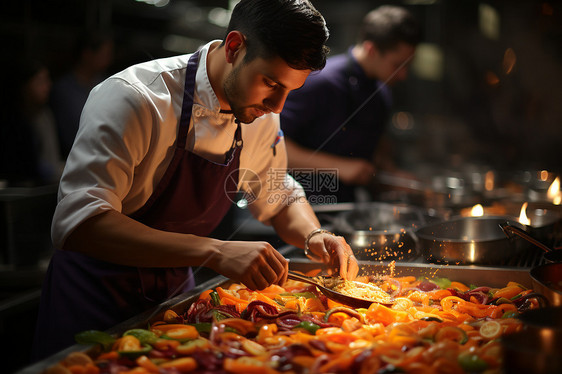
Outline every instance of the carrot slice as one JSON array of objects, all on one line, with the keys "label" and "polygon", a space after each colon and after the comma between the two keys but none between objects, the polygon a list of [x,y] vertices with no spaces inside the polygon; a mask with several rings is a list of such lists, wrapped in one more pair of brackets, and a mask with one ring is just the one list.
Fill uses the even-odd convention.
[{"label": "carrot slice", "polygon": [[151,373],[158,373],[159,369],[157,365],[152,362],[147,356],[143,355],[142,355],[135,360],[136,364],[145,369]]}]

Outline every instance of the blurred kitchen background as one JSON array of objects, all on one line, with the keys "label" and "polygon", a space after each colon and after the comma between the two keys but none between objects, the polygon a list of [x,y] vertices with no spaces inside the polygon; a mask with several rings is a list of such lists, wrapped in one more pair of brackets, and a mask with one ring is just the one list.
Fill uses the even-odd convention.
[{"label": "blurred kitchen background", "polygon": [[[562,41],[562,3],[555,1],[541,1],[407,0],[386,2],[404,5],[413,12],[424,26],[425,40],[419,48],[408,80],[395,88],[395,110],[406,115],[396,116],[393,127],[396,137],[404,142],[397,155],[399,161],[405,166],[422,161],[433,162],[452,167],[468,163],[506,169],[542,169],[559,170],[562,162],[558,149],[562,132]],[[222,0],[51,0],[43,1],[21,0],[4,2],[0,20],[3,55],[6,59],[23,52],[47,62],[54,80],[69,69],[72,59],[72,47],[76,37],[84,27],[112,32],[115,41],[114,60],[107,73],[116,72],[133,63],[190,51],[209,40],[222,37],[234,1]],[[354,42],[358,25],[366,12],[384,2],[360,0],[315,0],[313,4],[325,15],[331,34],[329,45],[334,53],[342,52]]]},{"label": "blurred kitchen background", "polygon": [[[331,35],[328,43],[333,54],[343,52],[354,43],[358,26],[362,18],[369,10],[386,3],[403,5],[413,12],[424,27],[424,41],[418,48],[408,79],[394,87],[394,112],[390,129],[396,144],[393,156],[398,165],[419,177],[415,182],[389,178],[383,181],[388,186],[378,191],[380,199],[414,204],[422,191],[426,198],[428,185],[457,206],[475,204],[485,188],[497,198],[517,194],[517,201],[543,200],[547,189],[562,170],[562,1],[407,0],[390,2],[359,0],[312,0],[326,18]],[[27,56],[44,61],[54,82],[71,69],[73,48],[76,37],[86,28],[112,34],[114,43],[114,55],[106,75],[114,73],[132,64],[156,58],[191,52],[209,40],[222,38],[234,0],[8,0],[3,2],[0,14],[1,49],[4,62]],[[5,345],[18,345],[23,348],[14,353],[12,369],[25,363],[29,341],[34,325],[40,285],[45,265],[52,250],[49,237],[50,219],[56,203],[56,184],[14,188],[0,181],[0,315],[1,351],[6,353]],[[430,198],[421,205],[449,208],[451,204]],[[475,200],[467,191],[481,193]],[[14,72],[3,70],[2,75],[8,76]]]}]

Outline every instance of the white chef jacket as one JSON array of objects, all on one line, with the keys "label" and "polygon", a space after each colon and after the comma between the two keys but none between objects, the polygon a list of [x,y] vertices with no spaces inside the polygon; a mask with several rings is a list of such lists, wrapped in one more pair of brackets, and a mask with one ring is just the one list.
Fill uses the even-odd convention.
[{"label": "white chef jacket", "polygon": [[[161,179],[173,156],[180,119],[187,62],[191,55],[182,55],[138,64],[112,76],[93,89],[82,112],[79,129],[60,182],[57,205],[52,224],[52,239],[56,248],[61,248],[69,234],[79,225],[89,218],[108,210],[114,210],[130,215],[142,207],[151,195]],[[279,114],[270,113],[259,118],[250,124],[242,124],[243,149],[240,158],[240,176],[239,187],[255,199],[248,206],[254,216],[265,224],[288,203],[304,198],[304,191],[287,173],[287,155],[283,138],[275,147],[275,156],[272,146],[278,139],[280,128]],[[211,86],[206,69],[207,54],[211,45],[221,41],[213,41],[202,47],[197,72],[192,114],[186,147],[190,151],[213,162],[223,163],[225,154],[232,144],[237,125],[233,115],[220,112],[219,102]],[[250,178],[257,175],[257,181]]]}]

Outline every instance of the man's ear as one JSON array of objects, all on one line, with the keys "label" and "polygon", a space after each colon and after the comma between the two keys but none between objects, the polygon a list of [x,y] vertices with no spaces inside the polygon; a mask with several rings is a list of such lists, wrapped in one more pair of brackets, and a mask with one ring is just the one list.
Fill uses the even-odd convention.
[{"label": "man's ear", "polygon": [[363,42],[363,48],[366,53],[367,56],[372,57],[380,53],[379,52],[379,51],[376,44],[372,41],[366,40],[364,41]]},{"label": "man's ear", "polygon": [[245,37],[241,32],[237,31],[231,31],[227,36],[225,42],[225,55],[227,63],[233,63],[241,56],[241,52],[245,49]]}]

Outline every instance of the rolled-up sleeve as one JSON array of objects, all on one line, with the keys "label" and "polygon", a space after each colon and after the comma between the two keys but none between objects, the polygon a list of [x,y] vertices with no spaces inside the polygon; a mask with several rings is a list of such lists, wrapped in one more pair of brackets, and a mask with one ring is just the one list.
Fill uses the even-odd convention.
[{"label": "rolled-up sleeve", "polygon": [[142,122],[151,119],[150,110],[142,96],[133,86],[117,78],[107,80],[92,90],[83,110],[79,130],[66,164],[59,188],[58,203],[54,214],[51,232],[54,246],[61,249],[66,239],[73,230],[87,219],[108,210],[122,211],[124,199],[131,187],[136,167],[146,152],[150,141],[150,126],[141,126]]}]

